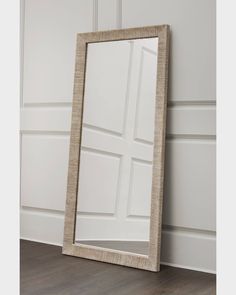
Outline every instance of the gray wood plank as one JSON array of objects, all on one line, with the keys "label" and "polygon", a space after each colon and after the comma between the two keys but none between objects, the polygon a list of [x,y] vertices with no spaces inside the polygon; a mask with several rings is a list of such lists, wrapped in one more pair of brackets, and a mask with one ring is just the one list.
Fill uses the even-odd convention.
[{"label": "gray wood plank", "polygon": [[161,266],[161,271],[157,273],[94,261],[81,258],[66,256],[61,254],[61,247],[21,240],[21,295],[100,295],[164,295],[212,295],[216,294],[215,279],[215,275],[171,267]]}]

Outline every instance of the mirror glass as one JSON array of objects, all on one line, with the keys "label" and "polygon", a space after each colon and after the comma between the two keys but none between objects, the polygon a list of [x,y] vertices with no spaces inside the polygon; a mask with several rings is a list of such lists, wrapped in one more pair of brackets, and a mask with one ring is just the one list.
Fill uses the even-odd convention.
[{"label": "mirror glass", "polygon": [[152,170],[156,89],[157,72],[158,38],[147,38],[105,42],[89,43],[87,48],[82,135],[80,158],[75,240],[75,244],[83,244],[141,254],[148,255],[152,178]]}]

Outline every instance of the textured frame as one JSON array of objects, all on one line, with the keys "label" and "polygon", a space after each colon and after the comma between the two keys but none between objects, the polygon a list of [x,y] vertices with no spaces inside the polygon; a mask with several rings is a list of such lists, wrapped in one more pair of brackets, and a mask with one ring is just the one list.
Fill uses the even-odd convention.
[{"label": "textured frame", "polygon": [[[156,26],[116,30],[87,33],[77,34],[76,60],[74,82],[71,131],[70,144],[69,165],[67,185],[67,192],[65,218],[64,231],[63,254],[85,258],[137,268],[153,271],[160,271],[160,259],[161,237],[162,211],[164,169],[165,147],[166,113],[167,103],[168,67],[169,43],[169,25]],[[152,188],[150,224],[149,243],[149,254],[145,255],[81,244],[75,243],[75,233],[79,168],[83,113],[83,108],[85,77],[87,46],[88,43],[131,39],[150,38],[153,37],[158,37],[158,60],[157,64],[158,68],[157,76],[156,95],[155,126],[153,161]]]}]

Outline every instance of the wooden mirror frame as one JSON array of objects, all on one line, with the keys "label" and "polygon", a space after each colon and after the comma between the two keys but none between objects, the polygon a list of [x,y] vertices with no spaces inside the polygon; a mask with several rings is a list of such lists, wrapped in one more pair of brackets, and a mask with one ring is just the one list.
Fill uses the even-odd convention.
[{"label": "wooden mirror frame", "polygon": [[[162,212],[163,189],[164,171],[165,145],[166,116],[167,100],[168,66],[169,44],[169,25],[155,26],[106,31],[77,34],[76,63],[75,68],[73,98],[70,144],[68,176],[64,231],[63,254],[85,258],[137,268],[153,271],[160,271],[160,259]],[[83,116],[83,109],[85,78],[87,47],[87,43],[148,38],[153,38],[158,36],[158,60],[157,64],[158,68],[157,75],[156,93],[155,126],[154,142],[153,161],[152,188],[149,241],[149,254],[145,255],[122,251],[75,243],[75,232],[77,208],[77,201],[81,140]]]}]

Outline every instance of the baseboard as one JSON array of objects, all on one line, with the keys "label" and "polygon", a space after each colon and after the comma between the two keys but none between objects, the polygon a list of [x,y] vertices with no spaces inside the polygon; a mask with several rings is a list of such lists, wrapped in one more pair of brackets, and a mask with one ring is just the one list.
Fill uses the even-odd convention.
[{"label": "baseboard", "polygon": [[161,265],[165,265],[173,267],[185,269],[201,272],[213,274],[216,274],[216,271],[207,269],[199,268],[192,267],[188,266],[181,265],[173,263],[163,262],[161,260]]},{"label": "baseboard", "polygon": [[[204,233],[204,231],[198,232],[186,229],[184,230],[172,228],[163,230],[162,239],[161,264],[166,265],[205,272],[211,273],[215,273],[216,269],[216,239],[214,234]],[[21,238],[27,240],[60,246],[62,246],[64,225],[64,213],[43,212],[43,210],[32,210],[21,209]]]},{"label": "baseboard", "polygon": [[163,230],[162,238],[161,259],[162,263],[177,267],[211,273],[215,273],[216,269],[216,238],[214,233],[209,234],[206,230],[206,233],[193,231],[191,229],[187,230],[173,229],[168,230]]}]

